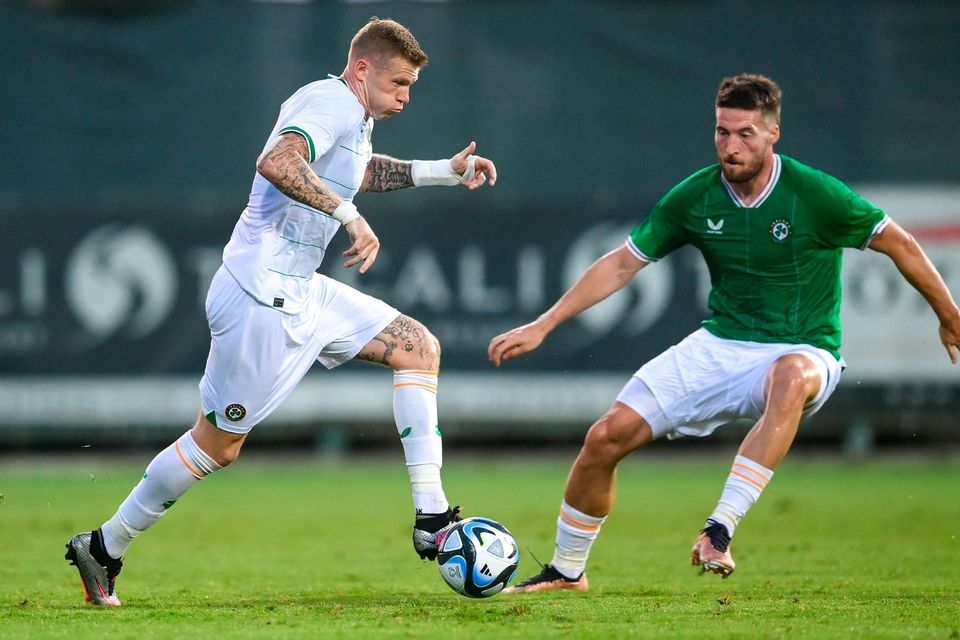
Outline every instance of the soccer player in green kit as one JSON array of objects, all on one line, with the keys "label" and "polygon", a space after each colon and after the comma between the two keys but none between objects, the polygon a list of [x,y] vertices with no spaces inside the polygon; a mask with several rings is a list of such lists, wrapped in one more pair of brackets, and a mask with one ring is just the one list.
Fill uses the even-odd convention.
[{"label": "soccer player in green kit", "polygon": [[923,295],[940,321],[939,337],[955,365],[960,344],[960,310],[935,268],[911,235],[840,181],[772,150],[780,135],[781,91],[772,80],[755,74],[724,78],[717,94],[715,141],[719,162],[697,172],[673,188],[632,231],[624,246],[598,259],[564,295],[538,319],[492,339],[487,356],[496,365],[537,348],[555,327],[621,289],[638,271],[685,244],[696,246],[708,264],[712,288],[707,302],[713,314],[698,330],[639,369],[625,386],[612,406],[589,430],[569,476],[559,514],[554,558],[540,573],[505,591],[588,590],[585,568],[589,550],[614,502],[616,466],[626,455],[658,437],[705,436],[726,423],[745,417],[756,421],[740,447],[714,512],[710,514],[692,549],[692,564],[727,578],[736,568],[728,545],[737,525],[759,496],[790,447],[802,418],[817,411],[834,391],[843,367],[840,351],[841,254],[844,248],[869,248],[889,256],[906,280]]}]

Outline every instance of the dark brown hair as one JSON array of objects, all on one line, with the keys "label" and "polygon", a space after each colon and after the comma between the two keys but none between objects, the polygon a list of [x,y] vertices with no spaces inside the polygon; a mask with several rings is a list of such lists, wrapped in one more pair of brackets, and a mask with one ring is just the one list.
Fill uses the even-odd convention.
[{"label": "dark brown hair", "polygon": [[741,74],[736,76],[724,78],[719,87],[715,105],[719,107],[734,108],[754,111],[759,110],[765,116],[773,119],[775,123],[780,124],[781,112],[782,92],[774,81],[762,75],[750,74]]},{"label": "dark brown hair", "polygon": [[390,19],[381,19],[375,16],[360,29],[351,41],[350,50],[351,56],[371,57],[377,62],[384,58],[389,58],[400,55],[417,68],[423,67],[428,62],[428,56],[422,49],[412,33],[405,27],[397,22]]}]

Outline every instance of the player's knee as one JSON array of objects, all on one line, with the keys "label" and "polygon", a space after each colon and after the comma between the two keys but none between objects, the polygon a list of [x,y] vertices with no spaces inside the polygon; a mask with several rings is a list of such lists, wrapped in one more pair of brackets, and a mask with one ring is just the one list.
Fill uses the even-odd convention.
[{"label": "player's knee", "polygon": [[235,446],[231,446],[220,449],[217,454],[211,456],[217,464],[223,467],[228,466],[237,460],[239,456],[241,448],[239,442]]},{"label": "player's knee", "polygon": [[237,434],[221,430],[211,424],[201,414],[191,432],[193,438],[200,450],[222,468],[232,464],[238,457],[246,436],[245,434]]},{"label": "player's knee", "polygon": [[617,422],[608,414],[601,418],[591,427],[586,436],[582,450],[582,454],[586,461],[602,464],[608,464],[617,462],[638,446],[635,430],[632,426]]},{"label": "player's knee", "polygon": [[218,442],[206,442],[200,449],[221,468],[227,467],[238,459],[241,447],[242,441],[232,442],[234,443]]},{"label": "player's knee", "polygon": [[796,354],[789,354],[776,360],[770,369],[768,374],[769,394],[774,393],[788,401],[803,403],[816,393],[819,384],[819,380],[814,366],[806,357]]},{"label": "player's knee", "polygon": [[424,326],[420,323],[420,330],[423,337],[419,351],[419,362],[415,364],[414,368],[434,371],[439,370],[441,355],[441,348],[439,340]]},{"label": "player's knee", "polygon": [[428,342],[434,368],[439,369],[441,357],[441,346],[438,338],[428,331]]}]

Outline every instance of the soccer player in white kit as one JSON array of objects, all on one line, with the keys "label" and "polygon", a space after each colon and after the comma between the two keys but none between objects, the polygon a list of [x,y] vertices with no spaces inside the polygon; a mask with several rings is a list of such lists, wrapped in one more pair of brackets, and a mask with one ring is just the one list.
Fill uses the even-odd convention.
[{"label": "soccer player in white kit", "polygon": [[837,179],[772,150],[780,135],[781,92],[773,80],[756,74],[725,78],[717,93],[715,139],[718,161],[677,184],[634,229],[623,246],[597,260],[559,301],[536,320],[492,339],[487,353],[495,365],[537,348],[555,327],[625,286],[636,273],[687,243],[699,249],[708,264],[712,286],[708,301],[712,314],[698,330],[640,368],[626,384],[607,413],[591,426],[568,478],[558,519],[554,557],[538,574],[506,589],[504,593],[589,589],[585,569],[589,551],[614,503],[616,466],[626,455],[659,437],[704,436],[739,417],[756,421],[738,451],[718,502],[692,547],[692,564],[727,578],[736,567],[728,546],[738,524],[759,497],[789,449],[802,418],[816,412],[835,390],[843,364],[840,354],[840,267],[844,248],[868,248],[887,255],[910,284],[923,295],[940,321],[940,339],[955,365],[960,345],[960,312],[945,283],[912,236]]},{"label": "soccer player in white kit", "polygon": [[394,371],[394,413],[409,473],[415,510],[413,545],[420,558],[435,559],[437,533],[459,517],[445,497],[440,478],[442,451],[436,400],[440,354],[439,342],[424,326],[381,301],[316,272],[336,231],[342,226],[351,240],[344,265],[365,273],[374,263],[381,243],[352,201],[355,194],[431,185],[462,185],[471,190],[496,181],[496,168],[491,160],[474,155],[474,142],[448,160],[406,161],[372,153],[373,123],[401,112],[410,100],[410,89],[428,58],[413,35],[396,21],[373,18],[352,39],[344,73],[305,85],[283,103],[278,120],[258,161],[250,198],[223,253],[223,263],[213,279],[205,302],[212,343],[200,386],[201,410],[194,427],[156,456],[115,515],[94,531],[79,534],[68,541],[66,558],[79,569],[87,601],[100,605],[120,605],[114,589],[125,551],[134,538],[154,524],[195,482],[235,461],[248,432],[281,404],[317,360],[330,369],[354,358],[384,365]]}]

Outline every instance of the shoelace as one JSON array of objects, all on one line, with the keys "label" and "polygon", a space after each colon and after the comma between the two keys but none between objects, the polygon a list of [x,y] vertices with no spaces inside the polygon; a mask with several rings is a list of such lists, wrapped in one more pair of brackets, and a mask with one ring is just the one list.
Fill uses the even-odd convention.
[{"label": "shoelace", "polygon": [[726,552],[729,546],[730,540],[730,536],[726,527],[722,524],[712,520],[707,521],[708,526],[701,530],[702,533],[706,533],[711,542],[712,546],[718,551],[722,552]]},{"label": "shoelace", "polygon": [[534,560],[537,563],[541,570],[541,572],[546,569],[546,565],[540,561],[536,555],[533,552],[531,548],[527,547],[527,551]]}]

